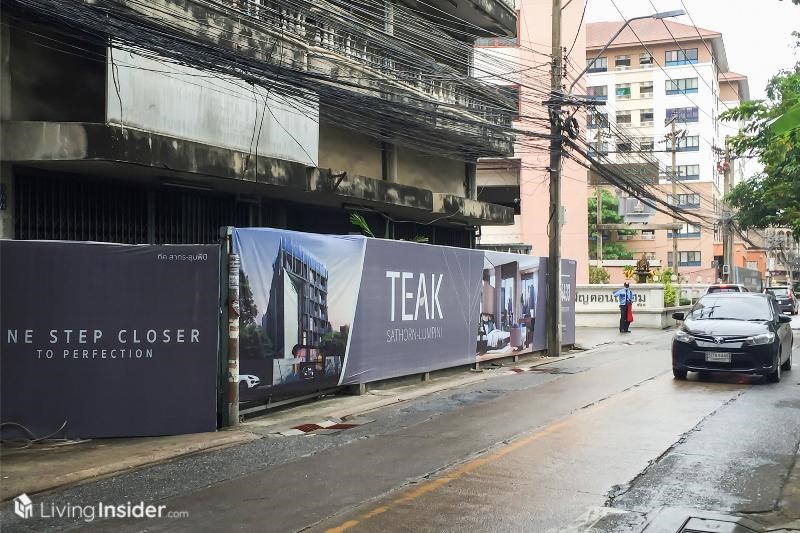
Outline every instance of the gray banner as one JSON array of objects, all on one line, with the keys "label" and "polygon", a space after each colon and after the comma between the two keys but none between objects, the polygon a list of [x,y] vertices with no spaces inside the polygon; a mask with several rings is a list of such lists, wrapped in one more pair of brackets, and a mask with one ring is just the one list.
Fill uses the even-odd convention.
[{"label": "gray banner", "polygon": [[[58,437],[104,437],[166,435],[216,430],[216,405],[219,293],[219,246],[134,246],[91,243],[27,241],[0,241],[2,354],[0,358],[1,390],[0,418],[24,426],[37,436],[49,435],[65,424]],[[5,427],[3,437],[15,436],[11,427]]]},{"label": "gray banner", "polygon": [[483,253],[472,250],[375,239],[369,239],[367,243],[361,283],[350,347],[345,363],[345,372],[342,379],[343,384],[372,381],[471,363],[474,359],[481,291],[481,272],[483,268]]}]

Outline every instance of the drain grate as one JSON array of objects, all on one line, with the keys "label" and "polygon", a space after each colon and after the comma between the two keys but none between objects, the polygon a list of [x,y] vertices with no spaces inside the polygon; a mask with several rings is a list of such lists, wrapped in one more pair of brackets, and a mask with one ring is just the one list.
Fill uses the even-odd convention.
[{"label": "drain grate", "polygon": [[701,518],[697,518],[693,517],[680,529],[675,533],[755,533],[760,530],[753,529],[737,522],[738,518],[731,517],[732,521]]},{"label": "drain grate", "polygon": [[575,374],[583,372],[587,370],[586,368],[563,368],[553,367],[549,368],[539,367],[532,367],[527,371],[535,372],[553,374]]},{"label": "drain grate", "polygon": [[655,516],[645,529],[643,533],[755,533],[764,531],[763,525],[747,518],[711,511],[705,511],[694,509],[665,507]]}]

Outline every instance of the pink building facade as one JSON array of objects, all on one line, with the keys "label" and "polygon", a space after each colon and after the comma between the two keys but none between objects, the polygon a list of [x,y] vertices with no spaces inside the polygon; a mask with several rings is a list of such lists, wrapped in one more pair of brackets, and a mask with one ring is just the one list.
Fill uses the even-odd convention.
[{"label": "pink building facade", "polygon": [[[515,207],[516,212],[514,226],[482,227],[479,246],[544,256],[548,255],[548,218],[550,210],[548,165],[549,161],[548,141],[523,134],[518,139],[513,159],[479,160],[477,174],[479,200]],[[533,133],[547,133],[549,126],[546,105],[550,84],[551,28],[552,0],[517,0],[519,27],[517,39],[483,39],[478,41],[475,56],[474,76],[495,82],[499,89],[519,96],[519,120],[515,123],[518,128]],[[572,160],[564,158],[562,164],[562,204],[565,210],[565,220],[562,230],[562,258],[577,260],[577,283],[588,283],[588,266],[587,173],[585,168]],[[580,25],[585,1],[572,1],[562,12],[562,46],[568,50],[564,86],[568,87],[584,65],[586,45],[585,28]]]}]

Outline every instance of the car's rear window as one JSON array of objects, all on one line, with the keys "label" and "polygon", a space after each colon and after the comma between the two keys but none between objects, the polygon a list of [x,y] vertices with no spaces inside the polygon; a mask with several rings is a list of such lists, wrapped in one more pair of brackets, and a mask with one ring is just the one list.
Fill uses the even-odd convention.
[{"label": "car's rear window", "polygon": [[706,295],[699,300],[691,310],[688,318],[697,320],[714,319],[755,320],[772,320],[771,307],[767,299],[743,295],[739,297]]},{"label": "car's rear window", "polygon": [[709,287],[708,294],[717,293],[740,292],[739,287],[735,286],[725,286],[723,287]]},{"label": "car's rear window", "polygon": [[774,295],[775,297],[779,297],[784,298],[788,296],[788,288],[784,287],[779,287],[777,288],[769,288],[768,287],[767,292]]}]

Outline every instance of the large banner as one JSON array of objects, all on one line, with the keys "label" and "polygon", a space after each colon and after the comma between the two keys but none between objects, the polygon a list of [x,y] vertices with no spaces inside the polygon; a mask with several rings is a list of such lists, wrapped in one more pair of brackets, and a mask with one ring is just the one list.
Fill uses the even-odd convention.
[{"label": "large banner", "polygon": [[[281,398],[345,384],[363,383],[544,349],[546,261],[540,257],[350,236],[328,236],[260,228],[234,230],[234,249],[240,256],[240,397],[243,401]],[[561,289],[565,343],[574,343],[575,261],[563,261]]]},{"label": "large banner", "polygon": [[65,426],[59,437],[83,438],[168,435],[216,430],[219,311],[219,246],[137,246],[90,243],[0,240],[0,328],[2,332],[2,354],[0,358],[0,417],[5,424],[3,438],[26,434],[13,432],[23,426],[37,436],[46,436]]}]

